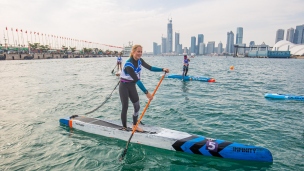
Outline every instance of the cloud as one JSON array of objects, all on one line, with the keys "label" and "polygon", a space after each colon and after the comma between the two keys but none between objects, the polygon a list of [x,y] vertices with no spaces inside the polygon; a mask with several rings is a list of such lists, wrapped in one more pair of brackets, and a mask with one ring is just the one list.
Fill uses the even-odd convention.
[{"label": "cloud", "polygon": [[[161,43],[161,36],[167,37],[167,26],[168,18],[172,17],[173,23],[173,32],[179,31],[180,35],[180,43],[189,48],[191,36],[196,36],[203,33],[205,37],[205,44],[209,41],[215,41],[216,45],[221,41],[225,47],[227,32],[230,31],[236,32],[237,27],[244,27],[244,42],[248,44],[252,40],[259,44],[263,42],[270,45],[274,44],[276,29],[286,29],[298,25],[303,24],[304,12],[302,8],[304,5],[304,0],[292,0],[288,1],[278,0],[257,0],[253,1],[245,0],[190,0],[186,1],[170,0],[122,0],[105,0],[101,1],[95,0],[86,1],[80,0],[67,0],[63,1],[55,0],[30,0],[26,1],[20,0],[0,1],[0,7],[5,7],[0,10],[1,20],[0,27],[4,30],[6,26],[16,28],[67,37],[77,39],[119,46],[126,44],[130,41],[143,45],[145,51],[152,51],[152,42]],[[3,34],[1,30],[0,37]]]}]

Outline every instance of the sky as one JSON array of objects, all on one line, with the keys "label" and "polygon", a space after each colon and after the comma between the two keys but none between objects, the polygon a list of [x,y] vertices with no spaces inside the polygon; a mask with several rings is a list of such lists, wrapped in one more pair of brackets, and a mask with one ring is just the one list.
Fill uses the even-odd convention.
[{"label": "sky", "polygon": [[199,34],[204,34],[204,43],[206,44],[210,41],[215,41],[215,45],[222,41],[224,47],[226,46],[227,36],[227,32],[231,31],[236,35],[236,27],[243,27],[243,42],[248,45],[250,41],[255,41],[256,45],[264,42],[272,47],[275,43],[276,30],[280,29],[284,29],[286,38],[287,29],[293,27],[304,24],[304,0],[256,0],[252,1],[248,0],[85,0],[0,0],[0,43],[4,43],[3,36],[6,27],[20,30],[24,30],[49,34],[115,46],[122,46],[127,45],[129,41],[143,46],[143,51],[148,52],[153,52],[153,41],[161,45],[161,37],[167,37],[167,27],[168,19],[172,18],[173,32],[173,43],[174,41],[174,32],[180,32],[180,43],[185,47],[189,47],[191,42],[191,36],[197,36]]}]

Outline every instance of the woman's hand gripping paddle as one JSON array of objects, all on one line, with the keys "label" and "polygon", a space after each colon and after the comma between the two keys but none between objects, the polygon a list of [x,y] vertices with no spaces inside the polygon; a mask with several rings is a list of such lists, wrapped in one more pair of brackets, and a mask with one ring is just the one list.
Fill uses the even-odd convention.
[{"label": "woman's hand gripping paddle", "polygon": [[[126,147],[123,152],[120,158],[120,161],[123,160],[127,152],[128,146],[137,128],[147,109],[148,108],[151,101],[152,100],[148,100],[148,102],[145,107],[142,113],[135,126],[133,130],[132,131],[131,135],[126,145]],[[165,73],[161,78],[158,84],[152,94],[152,96],[154,96],[159,87],[165,76],[166,72]]]}]

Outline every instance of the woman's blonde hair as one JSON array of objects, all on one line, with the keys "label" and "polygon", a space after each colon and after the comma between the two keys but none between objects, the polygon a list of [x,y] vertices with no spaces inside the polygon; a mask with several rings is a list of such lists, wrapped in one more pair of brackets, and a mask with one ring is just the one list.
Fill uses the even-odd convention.
[{"label": "woman's blonde hair", "polygon": [[130,53],[130,57],[133,57],[133,55],[132,55],[136,50],[139,46],[140,47],[142,48],[142,46],[140,45],[133,45],[132,49]]}]

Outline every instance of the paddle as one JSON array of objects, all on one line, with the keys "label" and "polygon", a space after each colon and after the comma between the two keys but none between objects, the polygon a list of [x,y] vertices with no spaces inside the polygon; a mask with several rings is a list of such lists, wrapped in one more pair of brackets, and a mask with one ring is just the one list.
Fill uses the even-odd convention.
[{"label": "paddle", "polygon": [[113,74],[114,70],[115,69],[117,65],[113,68],[113,69],[111,73]]},{"label": "paddle", "polygon": [[[125,156],[127,152],[128,146],[137,128],[147,109],[148,108],[151,101],[152,100],[148,100],[148,102],[145,107],[141,115],[136,124],[134,129],[133,129],[130,137],[126,145],[126,147],[121,156],[120,161],[124,159],[124,155]],[[152,94],[152,96],[154,96],[160,85],[165,76],[166,72],[165,73],[161,78],[158,84]]]}]

